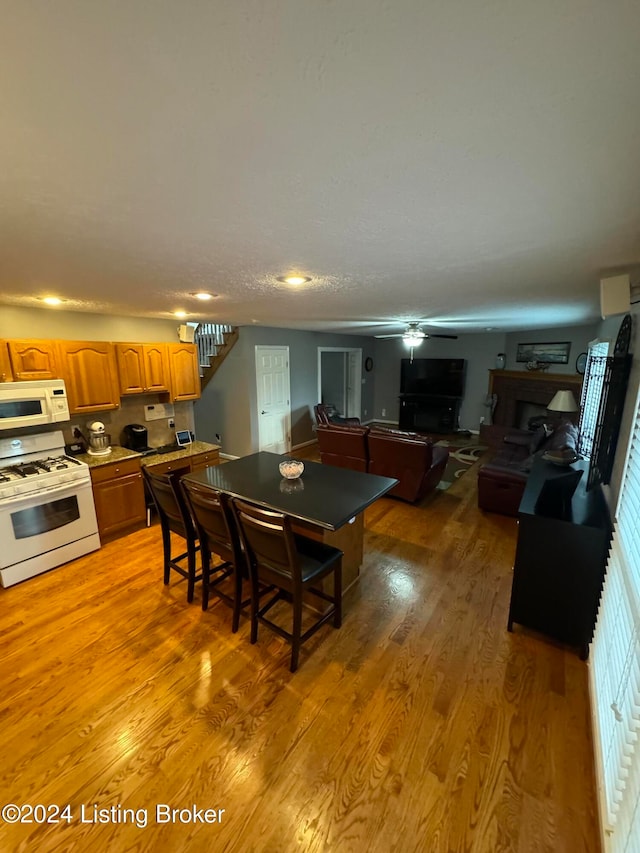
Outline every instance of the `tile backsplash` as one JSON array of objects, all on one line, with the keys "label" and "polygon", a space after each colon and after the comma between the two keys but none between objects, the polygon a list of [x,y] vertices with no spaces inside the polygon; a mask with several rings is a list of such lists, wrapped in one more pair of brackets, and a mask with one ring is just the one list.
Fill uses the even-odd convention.
[{"label": "tile backsplash", "polygon": [[123,429],[128,424],[136,423],[144,425],[148,431],[148,442],[151,447],[171,443],[175,437],[175,431],[181,429],[194,430],[193,402],[178,402],[174,404],[175,415],[173,419],[175,423],[175,429],[169,427],[168,418],[145,421],[145,406],[163,402],[167,399],[158,394],[145,394],[122,398],[119,409],[80,415],[72,414],[70,421],[56,427],[62,429],[67,443],[73,442],[72,427],[77,425],[88,441],[89,435],[89,424],[100,420],[105,426],[105,431],[111,435],[110,441],[112,445],[122,445],[124,441]]}]

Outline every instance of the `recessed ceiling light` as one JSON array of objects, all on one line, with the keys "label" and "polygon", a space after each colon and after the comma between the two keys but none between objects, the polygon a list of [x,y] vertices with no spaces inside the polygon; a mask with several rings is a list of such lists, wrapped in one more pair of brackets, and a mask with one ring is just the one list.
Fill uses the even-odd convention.
[{"label": "recessed ceiling light", "polygon": [[177,310],[174,312],[174,316],[181,318],[185,317],[187,316],[187,312],[183,310]]},{"label": "recessed ceiling light", "polygon": [[293,275],[288,276],[281,276],[277,277],[278,281],[292,285],[300,285],[311,281],[311,277],[305,276]]},{"label": "recessed ceiling light", "polygon": [[53,306],[62,304],[65,300],[55,296],[49,296],[43,297],[41,301],[49,305]]},{"label": "recessed ceiling light", "polygon": [[189,295],[200,300],[205,301],[209,300],[215,297],[213,293],[202,291],[192,292]]}]

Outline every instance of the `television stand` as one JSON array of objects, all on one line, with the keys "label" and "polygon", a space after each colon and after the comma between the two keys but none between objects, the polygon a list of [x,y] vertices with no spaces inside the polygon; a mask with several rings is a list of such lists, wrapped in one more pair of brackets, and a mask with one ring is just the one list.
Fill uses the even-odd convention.
[{"label": "television stand", "polygon": [[408,431],[426,433],[454,433],[457,429],[461,397],[411,394],[402,394],[399,399],[399,429]]}]

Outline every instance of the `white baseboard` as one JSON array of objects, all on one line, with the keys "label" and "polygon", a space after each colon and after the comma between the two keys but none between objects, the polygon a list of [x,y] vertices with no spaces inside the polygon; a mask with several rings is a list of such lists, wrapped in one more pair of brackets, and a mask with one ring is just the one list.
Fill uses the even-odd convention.
[{"label": "white baseboard", "polygon": [[297,444],[292,446],[292,451],[294,451],[317,443],[317,439],[313,439],[308,441]]}]

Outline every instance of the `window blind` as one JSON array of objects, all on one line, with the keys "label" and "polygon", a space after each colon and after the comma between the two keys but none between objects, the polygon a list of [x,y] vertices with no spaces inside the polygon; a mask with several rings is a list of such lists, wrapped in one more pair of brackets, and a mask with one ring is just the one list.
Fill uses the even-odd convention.
[{"label": "window blind", "polygon": [[594,710],[604,805],[603,819],[608,841],[608,849],[614,853],[631,853],[640,849],[640,550],[638,542],[640,538],[640,398],[636,402],[634,422],[622,479],[611,550],[593,642],[590,673],[595,704]]}]

